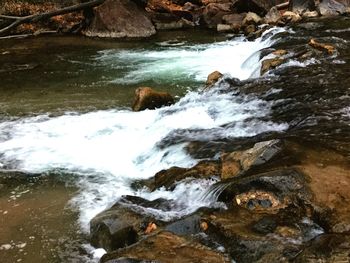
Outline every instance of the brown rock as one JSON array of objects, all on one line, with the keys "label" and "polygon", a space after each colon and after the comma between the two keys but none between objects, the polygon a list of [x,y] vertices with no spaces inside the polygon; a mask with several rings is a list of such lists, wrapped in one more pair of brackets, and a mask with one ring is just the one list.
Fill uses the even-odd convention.
[{"label": "brown rock", "polygon": [[281,58],[270,58],[272,59],[267,59],[263,61],[262,62],[261,71],[261,75],[263,75],[270,70],[275,68],[284,63],[285,61],[285,59]]},{"label": "brown rock", "polygon": [[315,9],[315,0],[290,0],[289,3],[289,10],[292,11],[297,14],[301,15],[306,12],[314,11]]},{"label": "brown rock", "polygon": [[148,87],[141,87],[135,90],[135,100],[132,108],[134,112],[135,111],[141,111],[147,109],[152,109],[159,108],[163,106],[168,106],[174,103],[174,99],[169,93],[163,92],[158,92]]},{"label": "brown rock", "polygon": [[230,261],[218,252],[213,251],[207,247],[195,242],[192,242],[182,237],[175,235],[170,232],[163,231],[155,235],[152,235],[145,239],[130,247],[106,254],[102,257],[100,262],[103,263],[123,257],[131,258],[135,260],[155,260],[164,263],[171,263],[175,262],[190,263],[196,262],[201,263],[209,262],[214,263],[229,263]]},{"label": "brown rock", "polygon": [[244,30],[245,35],[250,35],[254,33],[255,31],[256,33],[256,29],[257,29],[255,25],[253,24],[246,26]]},{"label": "brown rock", "polygon": [[179,17],[182,17],[190,21],[192,21],[192,15],[190,11],[186,10],[180,5],[176,4],[169,0],[148,0],[146,10],[148,11],[164,13],[168,13],[173,14]]},{"label": "brown rock", "polygon": [[256,14],[252,12],[248,12],[242,22],[243,26],[247,26],[252,24],[254,25],[258,25],[262,22],[262,18]]},{"label": "brown rock", "polygon": [[198,163],[198,164],[191,168],[172,167],[166,170],[163,170],[157,173],[154,178],[154,185],[153,190],[162,187],[170,188],[177,182],[189,177],[196,178],[206,178],[219,175],[220,171],[220,167],[218,162],[214,161],[202,161]]},{"label": "brown rock", "polygon": [[251,148],[247,150],[243,151],[238,151],[230,153],[225,153],[221,155],[222,168],[221,171],[221,178],[225,179],[237,176],[242,172],[245,172],[255,166],[258,166],[265,163],[269,161],[277,155],[282,151],[279,140],[273,140],[257,143]]},{"label": "brown rock", "polygon": [[84,35],[92,37],[122,38],[134,38],[149,37],[155,34],[156,31],[152,23],[148,17],[145,11],[140,8],[131,0],[107,0],[101,5],[95,8],[94,9],[94,16],[90,25],[83,33]]},{"label": "brown rock", "polygon": [[317,11],[306,11],[308,12],[304,12],[302,15],[303,18],[311,18],[318,17],[319,15]]},{"label": "brown rock", "polygon": [[283,56],[287,54],[288,52],[286,50],[280,49],[278,50],[274,50],[276,51],[272,52],[273,55],[278,56]]},{"label": "brown rock", "polygon": [[227,32],[231,32],[233,31],[233,27],[231,25],[223,24],[218,24],[217,27],[217,32],[222,32],[220,33]]},{"label": "brown rock", "polygon": [[290,11],[287,11],[283,13],[282,17],[282,21],[286,23],[294,23],[298,22],[302,19],[300,15]]},{"label": "brown rock", "polygon": [[207,89],[215,85],[223,75],[223,74],[218,71],[213,71],[215,72],[210,73],[207,78],[206,85],[206,89]]},{"label": "brown rock", "polygon": [[231,14],[223,16],[222,19],[225,24],[231,25],[233,29],[237,32],[241,29],[243,20],[246,14],[244,13],[242,14]]},{"label": "brown rock", "polygon": [[265,16],[264,18],[264,22],[268,24],[273,24],[273,25],[277,24],[280,20],[281,19],[281,15],[279,11],[276,7],[272,7],[269,11]]},{"label": "brown rock", "polygon": [[222,18],[226,15],[230,14],[232,11],[231,12],[232,4],[230,3],[211,3],[206,6],[205,7],[203,11],[201,21],[209,28],[216,28],[218,24],[222,23]]},{"label": "brown rock", "polygon": [[335,47],[331,45],[327,44],[320,43],[316,41],[313,37],[309,42],[308,44],[312,47],[316,49],[321,51],[326,52],[330,55],[334,54],[336,51]]},{"label": "brown rock", "polygon": [[347,8],[348,6],[349,8],[350,4],[348,0],[321,0],[317,7],[319,12],[322,16],[335,16],[339,15],[344,14],[347,12]]}]

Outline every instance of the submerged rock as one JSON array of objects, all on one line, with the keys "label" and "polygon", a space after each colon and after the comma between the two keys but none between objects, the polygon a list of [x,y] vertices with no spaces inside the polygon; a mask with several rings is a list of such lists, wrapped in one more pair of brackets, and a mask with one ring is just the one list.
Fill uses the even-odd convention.
[{"label": "submerged rock", "polygon": [[147,87],[141,87],[135,90],[135,99],[134,103],[132,107],[133,111],[141,111],[147,109],[154,109],[159,108],[163,106],[168,106],[174,103],[174,99],[169,93],[156,91],[151,88]]},{"label": "submerged rock", "polygon": [[84,35],[92,37],[115,38],[138,38],[149,37],[155,34],[156,31],[146,12],[135,4],[132,0],[108,0],[94,9],[94,15],[91,23],[87,29],[83,33]]},{"label": "submerged rock", "polygon": [[101,258],[101,263],[112,262],[121,258],[131,258],[134,260],[144,260],[141,262],[146,262],[150,260],[157,262],[168,263],[176,262],[191,263],[195,262],[202,263],[206,262],[217,263],[229,263],[230,261],[221,254],[210,249],[196,242],[188,240],[183,237],[178,236],[170,232],[163,231],[157,234],[152,235],[128,248],[120,249],[114,252],[106,254]]}]

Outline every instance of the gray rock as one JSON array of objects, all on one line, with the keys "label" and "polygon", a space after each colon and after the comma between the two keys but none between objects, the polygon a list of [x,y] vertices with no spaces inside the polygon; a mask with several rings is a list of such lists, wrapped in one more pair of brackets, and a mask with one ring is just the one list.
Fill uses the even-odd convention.
[{"label": "gray rock", "polygon": [[156,30],[151,21],[148,17],[146,11],[137,6],[132,0],[108,0],[94,9],[94,16],[90,25],[83,33],[84,35],[92,37],[115,38],[138,38],[149,37],[155,34]]}]

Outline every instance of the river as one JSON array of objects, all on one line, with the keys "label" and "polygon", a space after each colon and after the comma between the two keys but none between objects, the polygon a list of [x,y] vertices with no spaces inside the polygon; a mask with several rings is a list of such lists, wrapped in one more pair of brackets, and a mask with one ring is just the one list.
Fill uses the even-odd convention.
[{"label": "river", "polygon": [[[349,105],[350,19],[342,18],[338,24],[325,20],[301,24],[292,28],[273,28],[254,41],[247,41],[243,36],[219,35],[204,31],[165,32],[150,40],[136,41],[111,41],[71,37],[52,37],[0,42],[0,106],[0,166],[2,178],[0,246],[4,244],[5,262],[56,262],[93,262],[93,248],[88,245],[89,221],[97,214],[113,204],[124,194],[137,195],[150,200],[161,197],[174,200],[177,204],[171,212],[152,211],[160,218],[168,220],[186,215],[203,206],[219,206],[214,197],[205,194],[215,180],[199,180],[179,183],[173,191],[162,189],[152,192],[131,187],[134,181],[149,178],[159,171],[173,166],[190,167],[202,159],[218,158],[214,155],[188,152],[187,147],[190,142],[206,143],[211,142],[226,143],[260,137],[298,137],[312,143],[323,143],[348,155],[350,110]],[[336,55],[314,57],[301,61],[292,58],[272,72],[260,78],[261,61],[265,50],[271,47],[286,49],[296,53],[312,37],[336,45]],[[140,86],[150,86],[176,95],[177,103],[161,109],[131,112],[134,89]],[[224,81],[218,88],[208,92],[202,92],[207,75],[217,69],[228,77],[240,79],[242,84],[235,87]]]}]

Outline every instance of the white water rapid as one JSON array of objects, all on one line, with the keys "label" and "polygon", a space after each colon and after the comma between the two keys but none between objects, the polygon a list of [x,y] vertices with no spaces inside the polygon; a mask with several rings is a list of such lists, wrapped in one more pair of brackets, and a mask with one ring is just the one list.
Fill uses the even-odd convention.
[{"label": "white water rapid", "polygon": [[[271,112],[271,104],[256,97],[220,93],[213,91],[208,93],[190,92],[174,105],[155,110],[147,110],[140,112],[134,112],[127,110],[117,110],[98,111],[82,114],[70,113],[57,117],[46,115],[0,122],[0,169],[14,169],[30,173],[40,173],[54,171],[64,172],[69,176],[75,176],[80,192],[71,202],[80,212],[80,222],[83,230],[88,232],[89,222],[92,217],[114,203],[122,194],[138,195],[151,200],[161,197],[174,200],[178,205],[174,211],[160,214],[165,220],[195,211],[198,207],[213,205],[213,201],[202,197],[205,192],[215,180],[198,180],[178,184],[174,191],[158,190],[152,193],[145,190],[135,192],[130,186],[132,180],[149,178],[159,171],[173,166],[190,167],[199,161],[190,157],[184,149],[186,142],[177,141],[178,137],[205,140],[234,137],[251,136],[268,131],[280,131],[287,128],[287,124],[276,124],[265,119]],[[275,29],[268,32],[264,40],[260,39],[250,43],[241,39],[212,44],[187,47],[175,47],[159,51],[123,52],[112,50],[102,52],[96,57],[100,62],[126,67],[127,72],[123,79],[113,80],[117,82],[131,82],[136,79],[159,78],[181,78],[183,73],[202,80],[212,71],[218,70],[244,80],[259,71],[259,50],[269,46],[273,43],[272,37],[280,30]],[[171,141],[173,134],[176,134],[170,146],[163,148],[157,147],[164,137]]]}]

